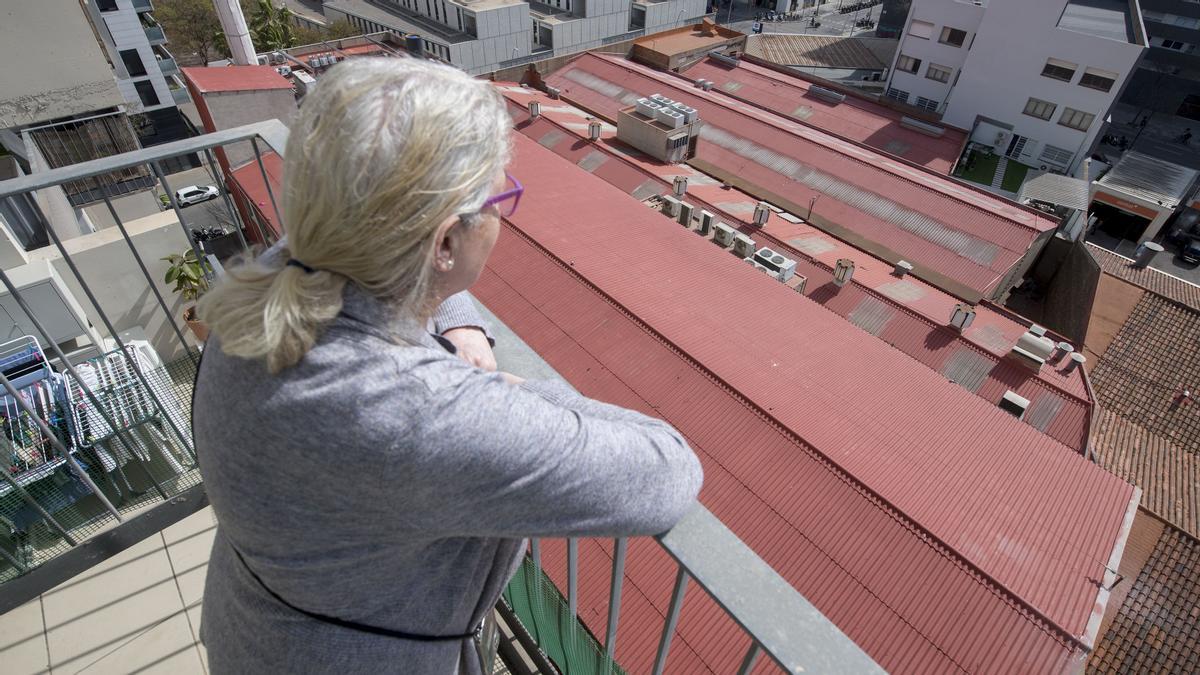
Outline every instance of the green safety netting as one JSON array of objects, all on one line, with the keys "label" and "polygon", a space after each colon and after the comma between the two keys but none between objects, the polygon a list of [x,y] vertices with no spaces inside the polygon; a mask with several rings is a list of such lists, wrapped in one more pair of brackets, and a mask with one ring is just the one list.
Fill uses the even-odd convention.
[{"label": "green safety netting", "polygon": [[624,670],[614,663],[607,669],[605,651],[603,647],[575,616],[571,615],[567,600],[546,574],[535,568],[531,558],[526,557],[520,568],[507,587],[503,595],[504,600],[549,659],[566,675],[603,675],[607,672],[616,675],[624,675]]}]

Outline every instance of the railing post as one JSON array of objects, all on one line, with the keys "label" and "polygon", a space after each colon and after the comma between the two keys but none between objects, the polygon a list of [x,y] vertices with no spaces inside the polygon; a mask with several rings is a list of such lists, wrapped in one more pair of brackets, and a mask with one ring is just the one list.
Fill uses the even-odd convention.
[{"label": "railing post", "polygon": [[605,675],[611,673],[614,662],[617,632],[623,586],[624,572],[628,546],[628,538],[616,538],[614,542],[614,552],[612,576],[610,584],[610,598],[605,640],[605,664],[604,671]]},{"label": "railing post", "polygon": [[[131,441],[126,430],[119,430],[115,422],[67,357],[12,283],[6,272],[0,269],[0,280],[25,314],[29,317],[35,328],[70,374],[79,385],[93,406],[121,441],[125,443],[131,454],[136,446]],[[142,466],[144,472],[164,501],[169,499],[161,486],[146,467]]]},{"label": "railing post", "polygon": [[682,565],[679,565],[668,613],[664,623],[663,633],[660,641],[653,670],[653,675],[662,675],[667,660],[670,644],[677,626],[689,578],[689,574]]},{"label": "railing post", "polygon": [[18,406],[25,413],[36,423],[40,431],[62,456],[81,481],[90,489],[109,512],[115,517],[118,522],[124,522],[119,512],[111,503],[62,442],[54,433],[48,425],[19,393],[4,373],[0,371],[0,383]]},{"label": "railing post", "polygon": [[531,556],[536,573],[540,580],[542,568],[541,563],[541,550],[540,539],[536,538],[530,538]]},{"label": "railing post", "polygon": [[248,245],[243,232],[244,224],[240,216],[236,210],[231,199],[224,177],[219,164],[215,161],[210,149],[205,149],[204,153],[207,160],[209,169],[217,183],[220,190],[227,209],[231,215],[237,235],[243,251],[248,250]]},{"label": "railing post", "polygon": [[[252,146],[260,171],[269,198],[278,223],[282,227],[283,221],[267,174],[265,170],[265,165],[263,164],[262,155],[257,144],[257,138],[251,138]],[[264,246],[267,241],[264,240]]]},{"label": "railing post", "polygon": [[752,639],[752,643],[746,654],[738,671],[738,675],[748,675],[751,671],[760,653],[760,648],[757,642]]},{"label": "railing post", "polygon": [[193,364],[198,366],[198,361],[182,332],[176,323],[162,295],[144,263],[122,221],[112,204],[107,194],[102,197],[105,204],[123,237],[165,316],[169,325],[171,326],[184,350],[192,360]]},{"label": "railing post", "polygon": [[197,261],[203,262],[204,258],[203,254],[194,238],[186,225],[182,212],[175,195],[171,190],[169,183],[158,161],[152,161],[150,165],[166,193],[174,211],[177,219],[186,239],[195,254]]},{"label": "railing post", "polygon": [[568,600],[569,612],[572,617],[577,617],[578,591],[578,538],[569,538],[567,551],[568,555]]}]

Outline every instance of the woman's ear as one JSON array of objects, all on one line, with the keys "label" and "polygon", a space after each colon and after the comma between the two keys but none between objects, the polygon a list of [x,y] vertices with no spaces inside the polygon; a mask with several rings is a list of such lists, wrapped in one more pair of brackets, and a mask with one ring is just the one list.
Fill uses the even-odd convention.
[{"label": "woman's ear", "polygon": [[459,217],[455,215],[448,218],[439,225],[435,232],[435,243],[433,264],[435,271],[443,273],[450,272],[453,268],[456,255],[461,246],[458,227]]}]

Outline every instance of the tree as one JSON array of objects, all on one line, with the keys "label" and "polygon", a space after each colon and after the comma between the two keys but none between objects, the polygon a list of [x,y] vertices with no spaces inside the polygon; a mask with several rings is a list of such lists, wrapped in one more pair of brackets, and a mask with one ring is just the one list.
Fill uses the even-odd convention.
[{"label": "tree", "polygon": [[296,45],[296,40],[291,12],[282,5],[277,7],[269,0],[257,0],[248,21],[251,38],[257,50],[261,52],[286,49]]},{"label": "tree", "polygon": [[177,60],[182,65],[204,65],[216,56],[229,52],[220,22],[211,0],[158,0],[155,5],[155,17],[162,26]]},{"label": "tree", "polygon": [[315,44],[328,40],[334,40],[361,35],[363,32],[347,21],[341,20],[320,28],[307,26],[297,27],[295,31],[295,45],[301,45]]}]

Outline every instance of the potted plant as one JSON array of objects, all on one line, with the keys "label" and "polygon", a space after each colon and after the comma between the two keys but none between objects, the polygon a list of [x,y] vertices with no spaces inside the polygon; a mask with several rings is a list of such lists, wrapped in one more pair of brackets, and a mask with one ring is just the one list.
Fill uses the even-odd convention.
[{"label": "potted plant", "polygon": [[194,249],[189,249],[182,254],[172,254],[163,258],[169,265],[164,278],[166,283],[175,284],[173,291],[180,294],[185,301],[191,303],[184,309],[183,318],[199,342],[207,341],[208,327],[196,317],[195,303],[209,288],[208,274],[212,271],[207,261],[197,260]]}]

